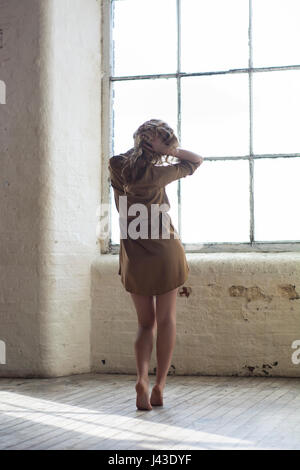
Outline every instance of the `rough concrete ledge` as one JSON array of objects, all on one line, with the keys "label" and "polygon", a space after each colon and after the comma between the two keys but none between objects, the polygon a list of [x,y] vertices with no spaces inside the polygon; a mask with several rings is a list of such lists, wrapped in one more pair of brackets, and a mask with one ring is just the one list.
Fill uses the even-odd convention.
[{"label": "rough concrete ledge", "polygon": [[[187,258],[190,268],[189,280],[179,289],[177,307],[177,333],[176,344],[169,373],[183,375],[211,375],[300,376],[300,252],[281,252],[279,253],[187,253]],[[103,254],[94,259],[92,267],[91,356],[92,372],[135,373],[134,341],[137,327],[135,312],[130,295],[122,286],[118,272],[118,255]],[[155,373],[156,364],[154,347],[150,366],[151,372]]]}]

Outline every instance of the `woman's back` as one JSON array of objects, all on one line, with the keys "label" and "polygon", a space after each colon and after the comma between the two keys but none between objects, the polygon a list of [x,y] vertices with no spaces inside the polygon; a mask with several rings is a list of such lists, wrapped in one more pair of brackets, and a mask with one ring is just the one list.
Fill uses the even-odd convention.
[{"label": "woman's back", "polygon": [[[122,177],[122,168],[126,157],[121,154],[109,158],[109,167],[111,182],[114,192],[116,206],[119,213],[120,231],[119,273],[123,285],[128,292],[144,295],[159,295],[169,291],[183,284],[187,279],[189,270],[183,246],[168,213],[170,205],[165,189],[166,185],[182,177],[193,174],[196,169],[200,166],[201,162],[191,162],[184,159],[178,163],[169,165],[147,165],[137,180],[131,183],[125,183]],[[134,207],[135,203],[140,205]]]}]

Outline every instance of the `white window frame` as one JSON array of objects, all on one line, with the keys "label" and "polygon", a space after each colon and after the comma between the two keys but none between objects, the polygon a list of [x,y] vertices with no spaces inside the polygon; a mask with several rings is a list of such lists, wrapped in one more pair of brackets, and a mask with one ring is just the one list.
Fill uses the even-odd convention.
[{"label": "white window frame", "polygon": [[[232,160],[248,160],[250,176],[249,198],[250,206],[250,242],[224,242],[183,244],[186,252],[277,252],[300,251],[300,240],[259,242],[254,240],[254,160],[262,158],[283,158],[300,157],[300,153],[292,154],[253,154],[253,100],[252,79],[253,73],[292,70],[300,70],[300,65],[286,66],[253,68],[252,59],[252,0],[248,0],[249,4],[249,20],[248,37],[249,51],[248,68],[240,69],[231,69],[223,71],[213,71],[197,73],[186,73],[180,72],[180,61],[181,57],[180,44],[180,24],[181,0],[176,0],[177,4],[177,72],[168,74],[121,76],[112,76],[113,47],[112,34],[113,3],[117,1],[127,1],[125,0],[102,0],[102,39],[101,43],[102,53],[102,100],[101,107],[102,163],[101,194],[101,204],[115,204],[111,196],[109,174],[107,166],[109,157],[113,155],[113,118],[112,95],[112,85],[113,81],[149,79],[176,78],[177,84],[177,98],[178,102],[177,113],[177,133],[180,142],[181,130],[181,78],[189,76],[201,76],[225,74],[244,73],[248,74],[249,92],[249,126],[250,130],[249,149],[249,154],[245,156],[205,157],[205,160],[215,160],[219,161]],[[119,244],[111,244],[111,210],[108,219],[108,230],[107,236],[99,240],[101,253],[119,253]],[[181,235],[181,224],[180,203],[181,183],[178,179],[178,231]]]}]

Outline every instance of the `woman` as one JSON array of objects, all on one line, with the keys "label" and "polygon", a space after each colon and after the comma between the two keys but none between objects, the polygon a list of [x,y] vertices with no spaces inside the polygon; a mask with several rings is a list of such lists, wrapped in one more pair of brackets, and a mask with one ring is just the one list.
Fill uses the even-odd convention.
[{"label": "woman", "polygon": [[[119,213],[121,233],[119,261],[119,273],[123,286],[131,295],[138,316],[138,329],[135,346],[137,372],[136,391],[136,407],[142,410],[151,410],[153,406],[163,406],[163,393],[175,343],[176,331],[176,301],[178,288],[186,282],[189,270],[183,246],[167,212],[170,206],[165,190],[166,185],[180,178],[193,174],[203,161],[203,157],[181,148],[173,130],[162,120],[152,119],[142,124],[134,133],[134,147],[125,153],[109,158],[110,181],[114,191],[116,207]],[[149,400],[148,388],[149,384],[148,371],[153,346],[154,334],[157,328],[156,350],[157,356],[156,381]],[[138,226],[130,211],[134,204],[139,204],[140,217]],[[168,156],[178,157],[179,163],[163,165],[164,161],[168,163]],[[157,214],[157,206],[165,209]],[[126,204],[126,213],[124,218],[124,200]],[[140,226],[140,237],[137,230]],[[156,218],[150,217],[156,214]]]}]

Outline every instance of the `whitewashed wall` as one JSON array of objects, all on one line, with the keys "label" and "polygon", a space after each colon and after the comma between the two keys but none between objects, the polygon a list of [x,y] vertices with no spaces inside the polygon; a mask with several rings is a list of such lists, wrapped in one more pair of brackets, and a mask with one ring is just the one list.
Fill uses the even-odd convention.
[{"label": "whitewashed wall", "polygon": [[90,365],[90,271],[91,261],[98,249],[96,245],[96,214],[99,203],[100,187],[101,95],[101,5],[99,0],[0,0],[0,27],[3,31],[3,46],[0,50],[0,79],[5,81],[7,90],[6,105],[0,105],[0,163],[1,167],[0,202],[1,223],[0,228],[0,340],[6,344],[6,364],[0,364],[0,376],[56,376],[89,371]]},{"label": "whitewashed wall", "polygon": [[[67,375],[91,371],[104,372],[135,373],[134,341],[137,327],[135,311],[130,297],[121,284],[118,274],[118,255],[99,255],[96,235],[97,211],[100,200],[100,180],[107,181],[100,171],[101,115],[101,54],[101,9],[99,0],[0,0],[0,27],[3,31],[3,46],[0,50],[0,79],[6,82],[6,104],[0,106],[0,328],[0,376],[43,377]],[[300,253],[225,253],[221,254],[187,254],[191,270],[187,284],[180,289],[177,307],[177,338],[170,374],[256,375],[300,376],[300,365],[292,363],[292,343],[300,339]],[[156,365],[154,347],[151,365],[152,373]]]},{"label": "whitewashed wall", "polygon": [[[291,355],[297,351],[291,347],[293,342],[300,339],[300,253],[250,253],[186,254],[191,270],[187,283],[179,290],[177,302],[177,336],[170,374],[289,376],[300,376],[300,364],[294,364]],[[129,293],[124,290],[118,274],[118,255],[105,255],[94,260],[93,264],[92,305],[92,371],[109,372],[135,373],[134,342],[137,328],[136,313]],[[156,361],[154,347],[151,362],[151,373],[155,373]],[[300,341],[297,350],[300,361]]]}]

